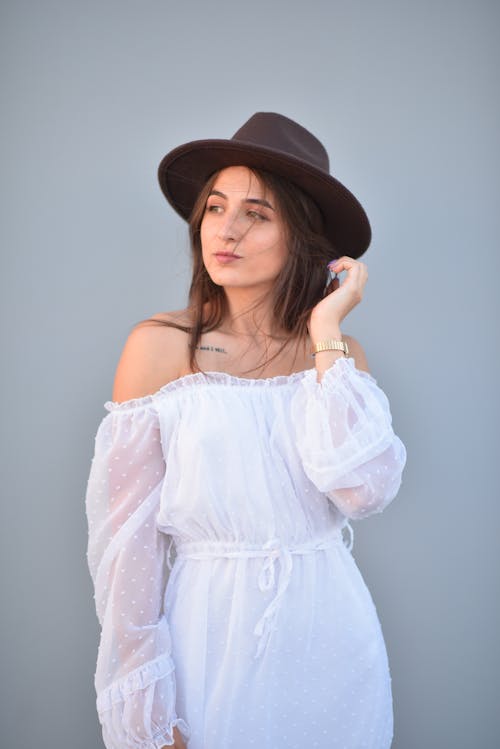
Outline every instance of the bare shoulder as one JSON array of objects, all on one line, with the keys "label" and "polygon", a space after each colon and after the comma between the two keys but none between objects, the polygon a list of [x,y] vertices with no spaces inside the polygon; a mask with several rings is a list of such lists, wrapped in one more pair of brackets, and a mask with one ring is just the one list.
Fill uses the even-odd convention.
[{"label": "bare shoulder", "polygon": [[349,353],[354,359],[356,368],[369,373],[367,358],[363,348],[357,339],[348,335],[342,335],[343,339],[347,344],[349,349]]},{"label": "bare shoulder", "polygon": [[121,402],[151,394],[157,392],[161,386],[179,377],[185,373],[189,356],[188,349],[190,317],[187,309],[178,311],[157,313],[135,325],[128,336],[121,354],[116,370],[112,397],[115,402]]},{"label": "bare shoulder", "polygon": [[190,326],[192,321],[190,310],[186,308],[180,310],[165,312],[159,312],[153,315],[142,323],[139,324],[143,324],[150,323],[150,321],[160,320],[162,322],[173,323],[182,326]]}]

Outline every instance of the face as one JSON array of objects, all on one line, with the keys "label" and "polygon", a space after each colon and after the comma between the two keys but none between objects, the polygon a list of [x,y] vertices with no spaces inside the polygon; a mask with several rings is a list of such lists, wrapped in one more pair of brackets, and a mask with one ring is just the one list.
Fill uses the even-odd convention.
[{"label": "face", "polygon": [[201,239],[203,262],[213,282],[224,287],[254,288],[262,292],[270,289],[284,265],[288,254],[283,223],[274,197],[247,167],[235,166],[222,170],[216,180],[207,201],[201,225]]}]

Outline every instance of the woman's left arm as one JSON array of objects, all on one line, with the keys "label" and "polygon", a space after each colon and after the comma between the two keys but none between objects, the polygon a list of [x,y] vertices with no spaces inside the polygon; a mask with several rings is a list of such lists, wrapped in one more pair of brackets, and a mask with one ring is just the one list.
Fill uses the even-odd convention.
[{"label": "woman's left arm", "polygon": [[323,375],[321,382],[317,382],[314,370],[305,375],[292,399],[292,416],[295,432],[295,440],[305,473],[321,492],[326,494],[346,517],[358,519],[383,510],[398,493],[406,458],[406,449],[393,430],[388,400],[371,375],[356,368],[354,359],[341,356]]},{"label": "woman's left arm", "polygon": [[[315,356],[316,368],[304,378],[292,402],[292,414],[296,435],[296,444],[306,473],[313,483],[332,500],[345,516],[355,519],[382,511],[397,494],[406,460],[406,450],[402,442],[394,433],[388,399],[369,373],[364,353],[360,345],[353,339],[349,339],[351,352],[356,358],[348,357],[337,351],[322,351]],[[309,332],[313,344],[326,340],[341,340],[340,323],[350,310],[360,302],[368,274],[365,264],[344,256],[332,266],[335,272],[347,271],[346,278],[341,285],[337,279],[332,283],[327,296],[318,303],[312,312],[309,323]]]}]

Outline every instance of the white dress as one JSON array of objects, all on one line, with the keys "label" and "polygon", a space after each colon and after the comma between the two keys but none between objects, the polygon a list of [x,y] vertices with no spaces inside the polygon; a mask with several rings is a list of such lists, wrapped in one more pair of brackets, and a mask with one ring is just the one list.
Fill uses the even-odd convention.
[{"label": "white dress", "polygon": [[381,511],[397,495],[406,458],[405,447],[393,431],[388,400],[372,376],[356,369],[352,358],[337,359],[318,384],[315,369],[266,379],[244,379],[222,373],[190,374],[167,384],[154,394],[122,403],[105,402],[106,414],[98,428],[86,496],[89,531],[88,563],[95,586],[96,607],[102,630],[95,679],[98,712],[107,749],[157,749],[172,744],[175,724],[191,749],[384,749],[391,746],[393,727],[391,681],[384,641],[374,604],[347,545],[348,521]]}]

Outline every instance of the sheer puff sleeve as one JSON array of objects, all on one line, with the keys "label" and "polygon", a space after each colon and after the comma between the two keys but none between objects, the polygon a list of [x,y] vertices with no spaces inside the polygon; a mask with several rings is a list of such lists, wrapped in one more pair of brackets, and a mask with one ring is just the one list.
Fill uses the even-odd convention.
[{"label": "sheer puff sleeve", "polygon": [[352,358],[338,358],[324,373],[321,382],[317,382],[316,370],[311,370],[301,382],[292,402],[292,415],[296,443],[306,475],[336,506],[343,515],[351,519],[359,519],[383,510],[396,495],[401,484],[402,471],[406,462],[406,449],[394,432],[388,400],[371,375],[356,368]]},{"label": "sheer puff sleeve", "polygon": [[109,412],[99,425],[86,493],[86,507],[89,532],[87,559],[95,590],[96,611],[102,629],[95,678],[98,713],[106,749],[157,749],[174,743],[173,730],[175,725],[188,740],[189,729],[185,721],[177,716],[175,708],[176,696],[174,664],[172,660],[169,628],[163,607],[165,588],[168,580],[167,549],[169,537],[157,529],[156,520],[165,467],[157,415],[147,397],[120,404],[107,401],[104,406]]}]

